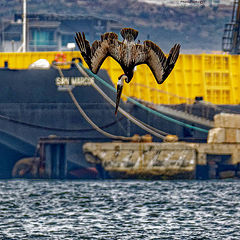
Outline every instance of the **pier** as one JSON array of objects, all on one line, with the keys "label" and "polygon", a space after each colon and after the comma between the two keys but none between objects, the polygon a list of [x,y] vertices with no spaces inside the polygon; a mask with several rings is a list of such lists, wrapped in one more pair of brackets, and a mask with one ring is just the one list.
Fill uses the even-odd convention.
[{"label": "pier", "polygon": [[84,151],[92,162],[98,164],[100,163],[112,178],[163,179],[218,179],[238,177],[240,176],[240,144],[218,144],[177,142],[173,143],[132,143],[114,142],[112,143],[86,143],[83,147]]}]

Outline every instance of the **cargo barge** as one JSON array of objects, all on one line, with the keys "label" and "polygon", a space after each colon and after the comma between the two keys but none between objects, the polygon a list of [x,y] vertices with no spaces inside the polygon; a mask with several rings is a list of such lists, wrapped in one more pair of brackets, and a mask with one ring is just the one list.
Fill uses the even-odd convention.
[{"label": "cargo barge", "polygon": [[[0,53],[1,89],[4,89],[0,97],[1,163],[0,178],[28,176],[25,171],[20,171],[13,170],[19,160],[29,158],[39,158],[38,143],[40,138],[51,136],[77,138],[82,139],[77,143],[69,144],[66,149],[66,157],[68,164],[67,177],[100,177],[100,173],[95,170],[97,165],[86,161],[82,147],[86,142],[109,142],[113,140],[101,134],[88,123],[79,112],[68,93],[59,82],[61,75],[54,65],[47,69],[29,69],[30,65],[39,59],[46,59],[51,65],[59,52],[31,52],[26,53]],[[224,112],[240,112],[237,104],[239,100],[237,80],[240,77],[236,67],[239,63],[239,57],[227,55],[203,55],[181,55],[174,71],[163,85],[159,86],[155,83],[149,69],[145,66],[139,66],[135,72],[134,81],[126,86],[121,107],[136,118],[167,135],[175,135],[182,141],[207,142],[208,130],[213,127],[213,117],[215,113]],[[66,62],[61,67],[62,74],[69,80],[69,85],[77,101],[89,117],[100,129],[117,136],[131,137],[136,134],[142,136],[150,133],[136,125],[120,113],[115,117],[113,107],[91,86],[79,86],[77,83],[80,78],[84,77],[72,62],[81,60],[79,52],[64,52]],[[107,59],[98,77],[105,81],[105,84],[95,79],[94,81],[111,99],[115,101],[115,94],[109,86],[115,87],[117,77],[121,71],[120,66],[111,59]],[[152,142],[161,142],[164,140],[152,135]],[[145,107],[137,105],[125,96],[130,97]],[[217,102],[222,105],[211,104],[207,102]]]},{"label": "cargo barge", "polygon": [[[26,1],[23,1],[23,14],[15,14],[13,21],[7,21],[2,24],[0,42],[0,84],[2,91],[0,95],[0,178],[22,177],[37,178],[96,178],[115,177],[188,178],[215,178],[230,175],[222,172],[222,167],[231,165],[235,172],[234,176],[238,176],[238,127],[229,127],[217,128],[213,117],[220,113],[240,113],[239,76],[240,55],[219,54],[181,54],[173,71],[164,84],[158,86],[150,70],[146,65],[137,66],[132,82],[124,88],[118,116],[114,116],[114,108],[112,103],[115,99],[115,89],[118,76],[122,74],[120,66],[111,58],[106,59],[97,77],[88,71],[78,51],[74,51],[73,32],[84,31],[91,42],[100,38],[101,33],[110,31],[119,32],[123,25],[113,20],[82,16],[63,16],[44,14],[28,14]],[[239,19],[240,1],[234,1],[232,22],[226,25],[223,38],[223,51],[239,54],[239,39],[235,37],[239,35]],[[37,62],[44,62],[48,65],[43,69]],[[126,167],[122,173],[122,166]]]}]

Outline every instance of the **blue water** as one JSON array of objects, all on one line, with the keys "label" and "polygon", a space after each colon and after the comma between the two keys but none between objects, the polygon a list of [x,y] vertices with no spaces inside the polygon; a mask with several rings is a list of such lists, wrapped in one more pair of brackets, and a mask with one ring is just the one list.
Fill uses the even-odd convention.
[{"label": "blue water", "polygon": [[240,182],[235,180],[221,181],[42,181],[15,180],[11,181],[0,181],[0,239],[103,239],[210,239],[240,239]]}]

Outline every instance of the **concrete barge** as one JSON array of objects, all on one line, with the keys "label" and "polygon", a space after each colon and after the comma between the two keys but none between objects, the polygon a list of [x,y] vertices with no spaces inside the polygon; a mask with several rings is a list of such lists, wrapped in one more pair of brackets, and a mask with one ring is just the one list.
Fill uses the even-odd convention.
[{"label": "concrete barge", "polygon": [[240,177],[240,114],[219,114],[214,116],[214,127],[209,132],[207,143],[168,142],[158,143],[135,142],[125,143],[121,142],[103,143],[87,143],[83,145],[83,150],[88,161],[102,167],[107,173],[110,178],[135,178],[158,179],[207,179]]},{"label": "concrete barge", "polygon": [[132,143],[114,142],[112,143],[86,143],[83,147],[87,161],[94,163],[102,167],[107,173],[109,178],[118,178],[169,179],[201,179],[224,178],[240,176],[239,168],[240,158],[240,144],[216,144],[188,143],[184,142],[170,143]]}]

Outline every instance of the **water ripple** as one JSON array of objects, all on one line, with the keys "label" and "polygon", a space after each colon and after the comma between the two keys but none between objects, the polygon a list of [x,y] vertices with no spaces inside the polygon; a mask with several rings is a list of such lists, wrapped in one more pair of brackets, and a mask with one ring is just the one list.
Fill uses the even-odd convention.
[{"label": "water ripple", "polygon": [[0,239],[127,239],[207,239],[240,239],[240,182],[234,180],[228,181],[39,181],[16,180],[12,181],[0,181]]}]

